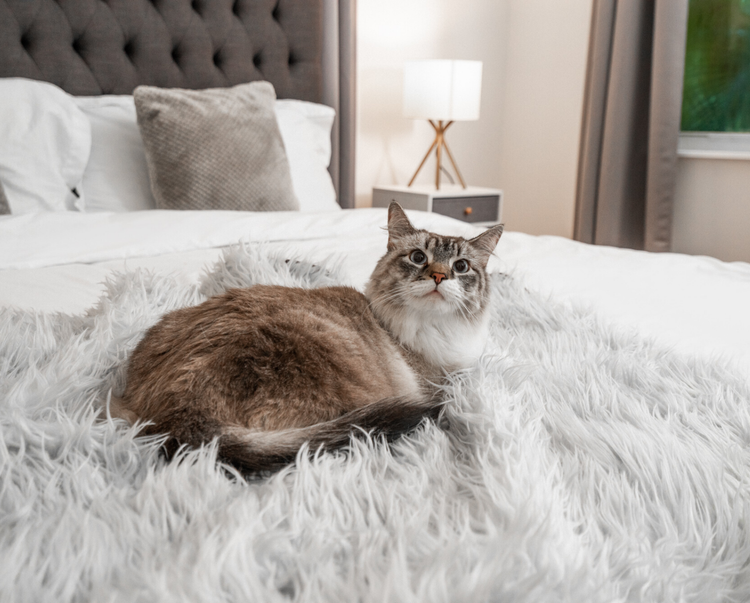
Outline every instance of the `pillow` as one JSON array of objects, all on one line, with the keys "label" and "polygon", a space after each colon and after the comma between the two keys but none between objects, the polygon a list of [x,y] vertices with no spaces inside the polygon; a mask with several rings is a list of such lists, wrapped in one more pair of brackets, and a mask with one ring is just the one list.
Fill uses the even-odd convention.
[{"label": "pillow", "polygon": [[1,183],[0,181],[0,215],[6,214],[10,214],[10,208]]},{"label": "pillow", "polygon": [[92,137],[90,158],[84,172],[82,185],[85,196],[85,211],[129,211],[155,209],[156,203],[151,192],[144,146],[137,124],[135,104],[132,96],[105,95],[97,97],[77,97],[73,100],[90,121]]},{"label": "pillow", "polygon": [[157,207],[161,209],[211,209],[265,211],[300,209],[292,185],[289,165],[274,111],[275,92],[270,82],[258,81],[227,88],[199,90],[170,89],[142,86],[135,89],[134,96],[138,121],[145,147],[151,185]]},{"label": "pillow", "polygon": [[[130,211],[156,208],[156,203],[151,192],[144,146],[138,127],[134,100],[131,95],[106,95],[99,97],[76,97],[75,102],[90,120],[92,129],[92,146],[89,162],[83,174],[83,188],[85,195],[85,211]],[[335,112],[331,107],[306,101],[284,99],[276,101],[274,108],[289,162],[293,187],[302,212],[340,210],[328,168],[330,161],[330,138]]]},{"label": "pillow", "polygon": [[91,142],[91,129],[88,120],[67,93],[52,84],[19,78],[0,78],[0,176],[12,214],[19,214],[43,211],[61,211],[73,209],[81,202],[79,191],[84,170],[89,157]]},{"label": "pillow", "polygon": [[298,100],[283,99],[276,101],[275,108],[277,119],[291,169],[292,180],[301,212],[340,210],[341,206],[337,203],[335,189],[328,169],[331,159],[331,131],[335,115],[335,109],[324,105]]}]

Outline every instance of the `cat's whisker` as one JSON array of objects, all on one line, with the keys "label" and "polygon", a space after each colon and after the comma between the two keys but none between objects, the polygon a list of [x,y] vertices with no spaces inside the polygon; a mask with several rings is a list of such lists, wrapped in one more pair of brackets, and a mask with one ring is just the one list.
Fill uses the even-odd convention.
[{"label": "cat's whisker", "polygon": [[385,304],[397,300],[402,300],[406,291],[405,285],[399,284],[397,288],[393,291],[389,292],[384,295],[378,295],[373,301],[377,300],[377,303],[381,304]]},{"label": "cat's whisker", "polygon": [[464,300],[460,299],[459,298],[457,306],[459,312],[462,318],[469,320],[470,318],[470,313],[466,304]]}]

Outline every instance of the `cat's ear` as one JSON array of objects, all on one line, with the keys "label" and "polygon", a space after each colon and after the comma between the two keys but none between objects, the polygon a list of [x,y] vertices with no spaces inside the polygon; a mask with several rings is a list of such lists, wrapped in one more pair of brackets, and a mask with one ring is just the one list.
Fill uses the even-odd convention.
[{"label": "cat's ear", "polygon": [[388,247],[389,252],[395,248],[395,240],[414,233],[415,229],[410,222],[401,206],[397,202],[393,201],[390,205],[388,211],[388,230],[389,234]]},{"label": "cat's ear", "polygon": [[504,224],[499,224],[490,228],[483,233],[468,241],[468,242],[480,256],[480,260],[483,268],[485,268],[503,232],[504,228]]}]

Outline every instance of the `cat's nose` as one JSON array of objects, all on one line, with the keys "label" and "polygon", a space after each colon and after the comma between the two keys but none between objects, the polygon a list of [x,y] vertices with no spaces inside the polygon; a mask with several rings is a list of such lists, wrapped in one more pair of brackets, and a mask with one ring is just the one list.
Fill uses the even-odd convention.
[{"label": "cat's nose", "polygon": [[440,284],[442,280],[446,279],[446,275],[442,273],[437,272],[433,272],[431,276],[435,280],[436,284]]}]

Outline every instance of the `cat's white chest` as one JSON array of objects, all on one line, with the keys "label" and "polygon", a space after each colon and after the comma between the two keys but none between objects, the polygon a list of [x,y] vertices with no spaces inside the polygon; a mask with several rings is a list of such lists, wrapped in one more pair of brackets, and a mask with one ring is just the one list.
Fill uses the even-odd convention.
[{"label": "cat's white chest", "polygon": [[449,371],[469,367],[475,364],[485,348],[487,336],[487,320],[474,323],[468,322],[457,317],[449,316],[441,317],[433,321],[425,321],[416,313],[402,317],[401,324],[395,329],[402,344],[423,356],[429,364],[443,368]]}]

